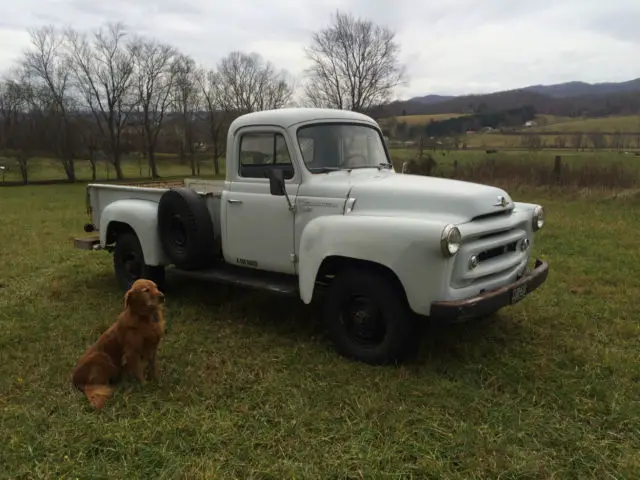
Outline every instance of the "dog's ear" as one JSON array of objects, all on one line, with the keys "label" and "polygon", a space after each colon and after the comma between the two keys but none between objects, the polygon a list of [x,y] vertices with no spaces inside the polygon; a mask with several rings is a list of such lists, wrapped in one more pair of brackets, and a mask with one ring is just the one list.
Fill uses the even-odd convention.
[{"label": "dog's ear", "polygon": [[129,306],[130,302],[131,290],[127,290],[124,296],[124,307],[126,310]]}]

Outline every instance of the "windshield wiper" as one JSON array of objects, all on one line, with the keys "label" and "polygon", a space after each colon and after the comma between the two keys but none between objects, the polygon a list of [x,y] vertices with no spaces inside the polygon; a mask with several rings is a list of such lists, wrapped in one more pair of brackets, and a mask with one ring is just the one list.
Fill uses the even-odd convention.
[{"label": "windshield wiper", "polygon": [[388,162],[381,162],[380,164],[379,162],[377,166],[379,170],[380,170],[384,168],[388,169],[392,169],[392,164]]}]

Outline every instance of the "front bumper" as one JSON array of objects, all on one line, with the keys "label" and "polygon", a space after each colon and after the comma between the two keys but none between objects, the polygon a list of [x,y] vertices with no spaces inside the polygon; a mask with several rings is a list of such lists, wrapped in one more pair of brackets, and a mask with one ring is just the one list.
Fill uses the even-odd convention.
[{"label": "front bumper", "polygon": [[440,301],[432,303],[430,317],[435,320],[442,320],[451,322],[486,316],[502,308],[519,302],[545,282],[547,278],[549,267],[547,262],[536,258],[534,269],[513,283],[494,290],[484,292],[476,296],[467,299],[452,301]]}]

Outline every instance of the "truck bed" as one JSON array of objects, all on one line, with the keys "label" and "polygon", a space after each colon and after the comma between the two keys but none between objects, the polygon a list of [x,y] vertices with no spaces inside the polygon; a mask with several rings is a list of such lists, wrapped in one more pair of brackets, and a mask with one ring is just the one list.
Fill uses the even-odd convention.
[{"label": "truck bed", "polygon": [[[185,178],[184,181],[167,181],[124,184],[110,184],[92,183],[87,185],[88,202],[90,207],[92,222],[96,229],[100,229],[100,218],[104,209],[113,202],[125,199],[135,199],[159,202],[160,198],[164,192],[173,187],[184,186],[204,194],[208,194],[215,199],[219,199],[225,184],[224,180],[214,180],[195,178]],[[214,208],[214,222],[219,217]]]},{"label": "truck bed", "polygon": [[[194,189],[200,192],[217,194],[221,193],[224,186],[224,180],[219,180],[195,178],[186,178],[183,180],[178,180],[137,183],[130,183],[122,184],[123,186],[145,188],[156,188],[164,190],[175,187],[185,187]],[[93,184],[96,185],[103,185],[101,184]]]}]

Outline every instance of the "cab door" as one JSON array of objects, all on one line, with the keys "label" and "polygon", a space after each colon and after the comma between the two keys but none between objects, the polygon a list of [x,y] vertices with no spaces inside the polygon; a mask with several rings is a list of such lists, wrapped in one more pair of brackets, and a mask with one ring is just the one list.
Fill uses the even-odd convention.
[{"label": "cab door", "polygon": [[231,180],[222,196],[223,221],[225,226],[223,237],[223,252],[226,261],[237,265],[275,272],[294,274],[296,270],[294,246],[294,232],[295,212],[290,210],[285,197],[271,195],[268,175],[270,169],[281,169],[284,174],[286,190],[293,205],[300,182],[300,172],[296,169],[290,152],[294,151],[290,144],[286,131],[275,127],[252,127],[240,131],[235,138],[233,150],[236,157],[232,165],[236,165],[236,172],[229,172]]}]

